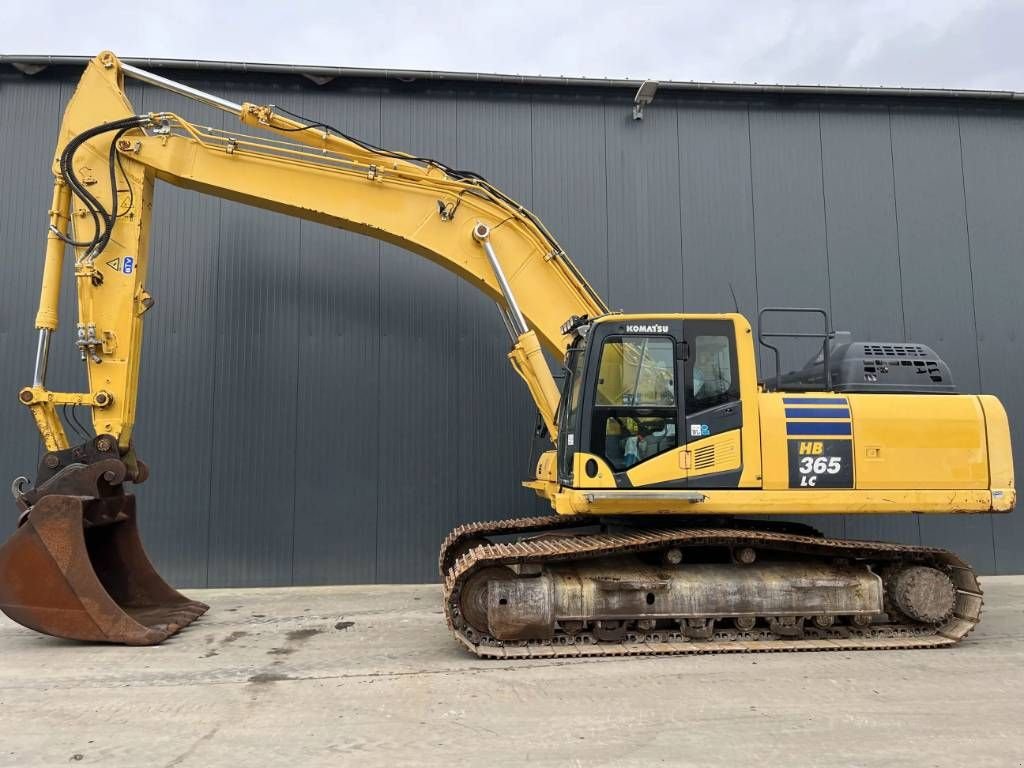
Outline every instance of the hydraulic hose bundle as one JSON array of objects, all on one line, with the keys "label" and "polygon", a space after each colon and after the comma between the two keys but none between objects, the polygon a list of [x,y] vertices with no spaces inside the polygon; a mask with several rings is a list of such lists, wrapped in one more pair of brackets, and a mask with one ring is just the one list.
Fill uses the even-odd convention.
[{"label": "hydraulic hose bundle", "polygon": [[[149,116],[138,115],[98,125],[79,134],[70,140],[61,154],[59,161],[60,173],[75,196],[83,203],[90,214],[94,225],[94,236],[88,240],[74,240],[55,230],[56,235],[73,247],[86,248],[85,259],[93,259],[104,250],[110,239],[118,214],[117,170],[126,177],[117,148],[117,142],[123,134],[132,129],[142,127],[150,122]],[[108,162],[111,192],[111,203],[108,209],[91,193],[76,175],[73,164],[75,154],[85,143],[95,137],[110,132],[116,132],[110,144]]]}]

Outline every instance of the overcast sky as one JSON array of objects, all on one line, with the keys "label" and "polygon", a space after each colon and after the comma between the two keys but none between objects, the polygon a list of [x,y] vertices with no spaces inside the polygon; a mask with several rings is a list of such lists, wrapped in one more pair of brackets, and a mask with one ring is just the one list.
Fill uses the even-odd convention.
[{"label": "overcast sky", "polygon": [[870,0],[648,3],[613,0],[574,2],[519,0],[462,2],[326,1],[251,0],[247,2],[180,0],[132,4],[110,0],[4,2],[0,49],[6,53],[93,55],[106,48],[120,55],[326,65],[737,82],[954,87],[1024,91],[1024,59],[1019,37],[1024,26],[1024,1]]}]

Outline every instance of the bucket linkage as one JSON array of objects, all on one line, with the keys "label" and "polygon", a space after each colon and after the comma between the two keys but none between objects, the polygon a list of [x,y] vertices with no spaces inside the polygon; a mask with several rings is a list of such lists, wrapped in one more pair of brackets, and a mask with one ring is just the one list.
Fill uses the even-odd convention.
[{"label": "bucket linkage", "polygon": [[22,512],[17,529],[0,549],[0,610],[17,623],[42,633],[68,639],[150,646],[161,642],[208,611],[208,605],[190,600],[172,588],[158,574],[142,547],[136,520],[135,496],[124,491],[126,480],[140,482],[146,478],[145,465],[130,458],[126,464],[112,436],[102,434],[82,446],[47,455],[41,464],[38,487],[24,492],[16,480],[15,495]]}]

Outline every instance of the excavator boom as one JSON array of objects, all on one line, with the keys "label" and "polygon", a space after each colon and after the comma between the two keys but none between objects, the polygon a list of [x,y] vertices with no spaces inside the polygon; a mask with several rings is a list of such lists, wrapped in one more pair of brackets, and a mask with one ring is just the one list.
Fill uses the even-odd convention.
[{"label": "excavator boom", "polygon": [[[66,449],[68,441],[55,408],[68,403],[92,406],[95,431],[115,436],[123,450],[129,450],[134,423],[143,316],[154,301],[146,289],[150,220],[155,180],[371,236],[416,252],[468,280],[496,301],[518,347],[511,356],[514,367],[525,379],[553,434],[558,395],[550,373],[537,356],[538,346],[561,356],[572,339],[561,328],[568,316],[600,316],[608,310],[537,217],[475,174],[456,172],[434,161],[371,147],[321,127],[306,126],[265,106],[230,103],[120,63],[108,52],[91,61],[65,111],[54,170],[55,184],[37,325],[41,339],[33,384],[21,392],[21,400],[32,410],[48,451]],[[75,274],[79,308],[79,345],[89,378],[89,393],[51,393],[44,386],[50,335],[57,329],[58,303],[69,220],[76,222]],[[135,114],[123,91],[126,73],[235,113],[242,123],[287,137],[287,142],[197,126],[171,113]]]}]

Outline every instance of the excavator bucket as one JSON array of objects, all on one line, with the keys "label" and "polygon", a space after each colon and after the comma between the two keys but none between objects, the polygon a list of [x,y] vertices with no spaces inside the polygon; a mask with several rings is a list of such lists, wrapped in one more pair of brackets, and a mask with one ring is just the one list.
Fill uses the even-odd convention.
[{"label": "excavator bucket", "polygon": [[156,571],[143,549],[136,524],[135,496],[128,494],[109,499],[57,494],[43,497],[26,512],[18,529],[0,549],[0,610],[19,624],[42,633],[69,639],[139,645],[158,644],[209,610],[206,604],[189,600],[166,583]]}]

